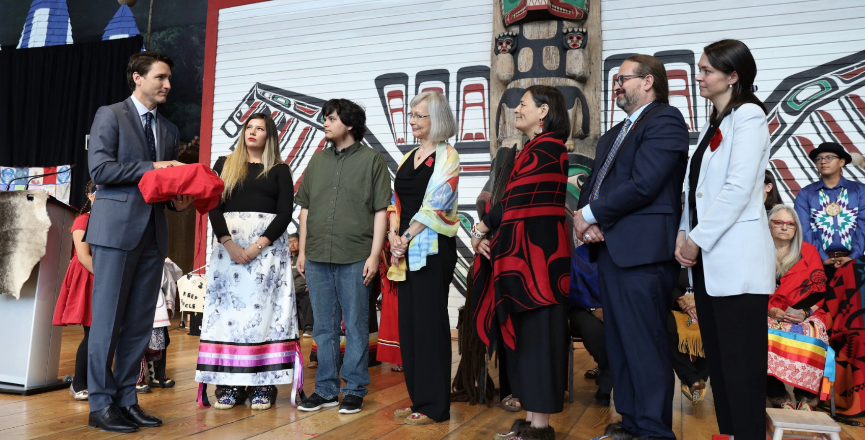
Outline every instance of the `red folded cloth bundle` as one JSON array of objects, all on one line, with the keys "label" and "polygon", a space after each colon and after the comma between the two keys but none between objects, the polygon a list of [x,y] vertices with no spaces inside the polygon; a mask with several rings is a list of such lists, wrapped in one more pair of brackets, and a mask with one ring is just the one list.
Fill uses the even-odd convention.
[{"label": "red folded cloth bundle", "polygon": [[224,186],[222,179],[208,167],[200,163],[163,168],[145,172],[138,185],[146,203],[154,203],[172,200],[179,195],[193,196],[197,199],[193,203],[199,213],[205,214],[218,205]]}]

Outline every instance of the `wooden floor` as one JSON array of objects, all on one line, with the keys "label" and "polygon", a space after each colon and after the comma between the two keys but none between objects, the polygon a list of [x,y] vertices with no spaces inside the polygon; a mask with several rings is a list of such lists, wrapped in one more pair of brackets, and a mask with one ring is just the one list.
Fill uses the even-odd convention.
[{"label": "wooden floor", "polygon": [[[452,403],[450,421],[426,426],[408,426],[393,416],[393,411],[410,405],[402,374],[390,371],[391,364],[384,364],[370,369],[371,382],[362,412],[352,415],[339,415],[336,407],[313,413],[300,412],[289,404],[289,386],[282,386],[275,407],[264,411],[252,411],[248,405],[228,410],[202,409],[194,402],[198,384],[193,381],[199,338],[186,335],[186,330],[174,329],[171,333],[167,367],[168,375],[177,381],[176,387],[138,396],[140,403],[148,412],[161,418],[165,423],[161,428],[144,429],[134,434],[114,434],[86,426],[89,409],[87,403],[73,401],[67,389],[25,397],[0,394],[0,440],[27,439],[102,439],[115,437],[172,439],[187,437],[198,439],[312,439],[492,439],[495,432],[505,431],[519,414],[506,412],[497,407]],[[596,366],[586,351],[580,347],[575,352],[574,404],[565,403],[564,411],[551,417],[558,439],[585,440],[600,435],[607,424],[619,418],[613,407],[603,407],[594,402],[595,383],[583,378],[583,372]],[[703,403],[694,407],[677,392],[674,401],[674,431],[678,439],[697,440],[709,439],[717,430],[711,392]],[[60,376],[73,373],[75,351],[83,335],[81,328],[72,326],[64,330],[60,369]],[[865,428],[844,427],[841,439],[865,439]],[[305,389],[308,394],[314,389],[314,370],[305,369]],[[301,343],[307,360],[312,338],[304,338]],[[453,373],[459,360],[454,341]],[[493,377],[497,382],[497,371],[491,371]]]}]

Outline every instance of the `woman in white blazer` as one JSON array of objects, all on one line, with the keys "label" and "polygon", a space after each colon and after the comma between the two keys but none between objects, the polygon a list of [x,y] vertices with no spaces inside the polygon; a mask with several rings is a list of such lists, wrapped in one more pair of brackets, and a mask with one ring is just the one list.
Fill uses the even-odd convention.
[{"label": "woman in white blazer", "polygon": [[710,368],[710,376],[720,434],[735,435],[736,440],[765,439],[765,399],[767,360],[766,312],[769,296],[774,290],[774,249],[763,204],[764,174],[770,154],[769,135],[765,107],[752,92],[756,71],[756,64],[747,46],[738,40],[722,40],[705,47],[699,63],[700,73],[696,76],[701,96],[712,101],[714,108],[708,125],[703,128],[697,149],[690,159],[685,180],[685,205],[677,239],[676,256],[680,263],[690,268],[702,338]]}]

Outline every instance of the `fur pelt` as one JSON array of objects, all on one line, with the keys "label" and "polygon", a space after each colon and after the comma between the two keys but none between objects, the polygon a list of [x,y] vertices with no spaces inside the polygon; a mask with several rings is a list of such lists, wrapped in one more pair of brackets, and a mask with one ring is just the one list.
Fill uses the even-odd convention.
[{"label": "fur pelt", "polygon": [[21,287],[29,278],[34,267],[45,254],[49,229],[51,224],[46,205],[48,195],[43,191],[16,191],[12,192],[0,192],[0,294],[11,295],[19,300]]}]

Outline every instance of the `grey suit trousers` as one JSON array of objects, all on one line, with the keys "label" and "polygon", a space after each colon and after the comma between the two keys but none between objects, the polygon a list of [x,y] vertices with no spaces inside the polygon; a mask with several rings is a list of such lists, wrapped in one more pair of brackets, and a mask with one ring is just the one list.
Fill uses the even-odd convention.
[{"label": "grey suit trousers", "polygon": [[139,244],[129,251],[91,244],[93,258],[94,280],[92,295],[92,313],[94,317],[90,331],[88,365],[88,381],[90,411],[98,411],[111,404],[121,407],[137,404],[136,385],[140,370],[140,363],[151,336],[165,255],[160,252],[157,244],[154,217],[153,212]]}]

